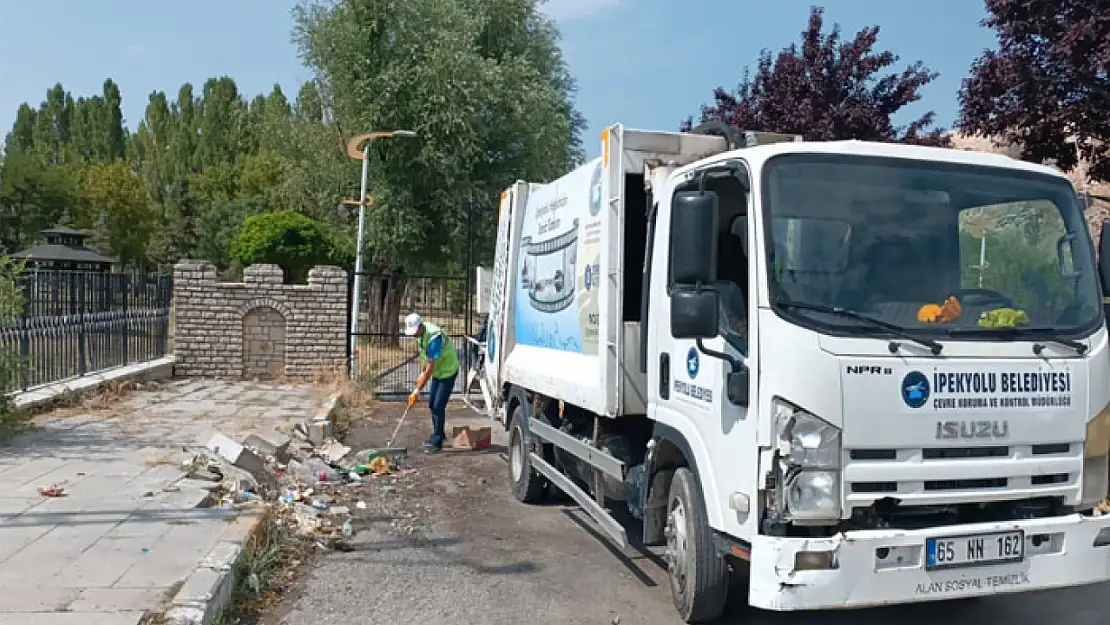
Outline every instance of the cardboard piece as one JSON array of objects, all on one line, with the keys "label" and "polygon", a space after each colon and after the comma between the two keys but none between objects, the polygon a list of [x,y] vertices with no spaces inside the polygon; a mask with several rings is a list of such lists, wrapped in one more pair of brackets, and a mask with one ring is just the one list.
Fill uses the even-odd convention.
[{"label": "cardboard piece", "polygon": [[452,446],[454,449],[469,450],[479,450],[490,446],[492,439],[492,427],[487,427],[473,428],[469,426],[463,426],[461,427],[454,427],[452,431]]}]

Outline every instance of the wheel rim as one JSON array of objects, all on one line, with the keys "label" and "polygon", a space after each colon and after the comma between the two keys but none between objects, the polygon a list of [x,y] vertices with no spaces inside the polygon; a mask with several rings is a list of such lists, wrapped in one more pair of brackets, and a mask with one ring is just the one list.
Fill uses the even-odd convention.
[{"label": "wheel rim", "polygon": [[665,528],[665,535],[667,543],[666,558],[672,583],[679,592],[684,591],[687,576],[688,548],[687,520],[684,504],[680,498],[675,497],[671,503]]},{"label": "wheel rim", "polygon": [[524,470],[524,447],[519,427],[514,427],[512,431],[510,445],[510,475],[513,482],[519,481]]}]

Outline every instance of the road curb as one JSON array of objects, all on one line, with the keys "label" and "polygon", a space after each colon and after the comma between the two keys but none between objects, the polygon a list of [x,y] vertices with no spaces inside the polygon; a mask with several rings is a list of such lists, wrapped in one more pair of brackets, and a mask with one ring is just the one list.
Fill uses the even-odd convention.
[{"label": "road curb", "polygon": [[172,600],[164,615],[166,625],[211,625],[216,617],[231,604],[236,583],[235,566],[243,555],[248,542],[261,525],[270,510],[268,505],[245,510],[232,522],[219,541],[187,578]]}]

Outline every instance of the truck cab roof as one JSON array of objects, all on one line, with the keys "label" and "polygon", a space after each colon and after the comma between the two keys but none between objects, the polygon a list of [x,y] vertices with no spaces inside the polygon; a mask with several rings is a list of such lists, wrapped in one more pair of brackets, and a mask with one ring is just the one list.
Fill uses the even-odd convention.
[{"label": "truck cab roof", "polygon": [[[737,149],[712,157],[713,161],[731,158],[742,158],[748,161],[761,163],[777,155],[795,153],[814,153],[874,156],[1013,169],[1066,178],[1062,172],[1052,167],[1019,160],[1005,155],[947,148],[931,147],[906,144],[851,140],[815,141],[781,142]],[[698,167],[696,163],[680,169],[679,173]]]}]

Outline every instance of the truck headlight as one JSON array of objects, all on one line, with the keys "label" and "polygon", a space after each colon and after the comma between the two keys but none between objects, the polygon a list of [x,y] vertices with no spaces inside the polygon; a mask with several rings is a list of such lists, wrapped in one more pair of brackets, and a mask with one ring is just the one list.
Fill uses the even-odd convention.
[{"label": "truck headlight", "polygon": [[811,470],[798,470],[787,476],[785,497],[789,517],[798,520],[834,520],[840,518],[841,507],[840,502],[839,471]]},{"label": "truck headlight", "polygon": [[840,470],[841,465],[841,434],[840,429],[809,413],[780,399],[775,399],[772,403],[780,456],[787,460],[791,465],[801,468]]},{"label": "truck headlight", "polygon": [[813,415],[785,401],[775,398],[772,405],[776,428],[780,483],[782,487],[780,501],[784,507],[782,511],[788,518],[796,520],[837,520],[841,514],[840,472],[842,458],[840,429]]},{"label": "truck headlight", "polygon": [[1110,405],[1108,405],[1093,419],[1089,421],[1086,428],[1082,482],[1082,507],[1094,506],[1106,499],[1110,489]]}]

